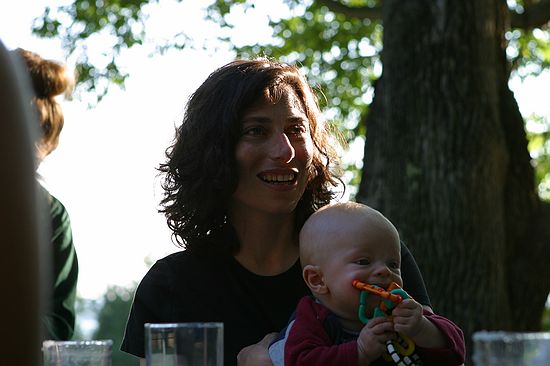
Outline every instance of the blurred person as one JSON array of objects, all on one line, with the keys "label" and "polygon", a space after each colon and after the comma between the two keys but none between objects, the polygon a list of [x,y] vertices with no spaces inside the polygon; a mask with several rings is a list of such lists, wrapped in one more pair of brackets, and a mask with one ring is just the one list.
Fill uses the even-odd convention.
[{"label": "blurred person", "polygon": [[4,315],[2,323],[5,330],[0,335],[0,351],[3,365],[41,365],[40,341],[42,341],[41,319],[43,299],[42,292],[45,283],[43,273],[43,250],[46,246],[46,232],[40,214],[45,208],[36,190],[34,141],[37,134],[38,127],[28,106],[31,95],[30,81],[22,65],[14,60],[13,56],[0,40],[0,119],[0,191],[2,195],[0,199],[0,244],[3,252],[0,258],[0,292],[3,300],[0,304],[0,313]]}]

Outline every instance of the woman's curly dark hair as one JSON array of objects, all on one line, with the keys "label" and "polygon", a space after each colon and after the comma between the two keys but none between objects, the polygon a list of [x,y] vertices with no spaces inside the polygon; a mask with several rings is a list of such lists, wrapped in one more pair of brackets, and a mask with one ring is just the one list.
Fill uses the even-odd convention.
[{"label": "woman's curly dark hair", "polygon": [[238,174],[235,150],[241,131],[241,119],[245,111],[261,98],[280,95],[280,90],[290,86],[301,100],[310,123],[311,135],[315,147],[310,172],[310,180],[296,210],[296,227],[298,231],[308,216],[320,207],[329,203],[335,194],[332,188],[343,182],[331,172],[339,166],[337,156],[329,137],[328,126],[319,119],[320,113],[316,97],[309,85],[296,67],[262,58],[251,60],[236,60],[214,71],[189,99],[182,124],[177,128],[174,142],[166,151],[167,162],[160,164],[159,171],[163,176],[162,187],[164,191],[160,212],[165,214],[169,226],[178,245],[189,248],[209,237],[216,237],[228,222],[227,211],[228,203],[238,184]]}]

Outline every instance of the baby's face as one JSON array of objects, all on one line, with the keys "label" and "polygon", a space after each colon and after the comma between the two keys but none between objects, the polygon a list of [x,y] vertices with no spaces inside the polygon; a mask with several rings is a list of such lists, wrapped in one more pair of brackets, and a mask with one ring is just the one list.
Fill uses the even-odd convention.
[{"label": "baby's face", "polygon": [[[334,312],[341,317],[350,320],[358,320],[359,291],[352,286],[352,282],[356,279],[363,282],[376,285],[385,289],[394,281],[402,287],[402,281],[400,269],[401,263],[400,246],[398,238],[390,231],[377,225],[371,226],[359,221],[354,223],[354,219],[340,223],[340,227],[344,230],[339,237],[326,236],[326,240],[335,240],[336,242],[325,247],[334,250],[327,256],[322,268],[324,279],[330,291],[325,304]],[[373,308],[382,300],[376,296],[369,296],[368,306]],[[371,316],[370,312],[366,315]]]}]

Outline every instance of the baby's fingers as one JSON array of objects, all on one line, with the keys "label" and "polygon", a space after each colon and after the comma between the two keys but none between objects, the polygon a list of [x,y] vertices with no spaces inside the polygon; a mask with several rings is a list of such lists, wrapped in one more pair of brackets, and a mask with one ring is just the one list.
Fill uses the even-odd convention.
[{"label": "baby's fingers", "polygon": [[394,330],[394,327],[393,322],[386,318],[379,318],[382,319],[375,322],[371,321],[369,321],[368,327],[372,333],[373,334],[377,336],[383,335],[386,334],[393,334]]},{"label": "baby's fingers", "polygon": [[406,299],[395,307],[393,311],[393,312],[398,311],[416,311],[420,309],[421,311],[422,307],[419,303],[418,303],[412,299]]}]

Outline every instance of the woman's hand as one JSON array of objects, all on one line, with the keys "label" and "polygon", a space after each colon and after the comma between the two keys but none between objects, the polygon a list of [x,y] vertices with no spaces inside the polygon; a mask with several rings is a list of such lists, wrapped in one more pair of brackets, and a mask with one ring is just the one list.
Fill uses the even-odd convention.
[{"label": "woman's hand", "polygon": [[273,366],[271,359],[268,352],[268,348],[269,344],[273,341],[277,334],[278,333],[270,333],[265,336],[261,341],[255,344],[248,346],[244,348],[238,353],[237,358],[237,362],[238,366]]}]

